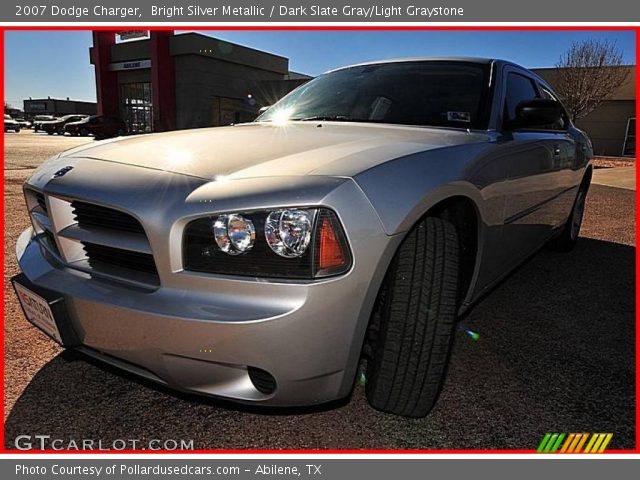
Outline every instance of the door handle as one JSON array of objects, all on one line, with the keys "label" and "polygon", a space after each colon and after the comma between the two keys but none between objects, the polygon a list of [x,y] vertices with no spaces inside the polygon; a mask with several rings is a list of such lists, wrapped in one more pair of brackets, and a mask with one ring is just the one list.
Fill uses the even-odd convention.
[{"label": "door handle", "polygon": [[553,149],[554,156],[559,156],[561,152],[560,147],[556,145],[555,147],[554,145],[554,151]]}]

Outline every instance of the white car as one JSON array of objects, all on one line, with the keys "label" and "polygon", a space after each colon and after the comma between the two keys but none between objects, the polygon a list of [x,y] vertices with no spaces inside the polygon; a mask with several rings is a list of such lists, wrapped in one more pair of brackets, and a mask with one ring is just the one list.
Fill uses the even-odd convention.
[{"label": "white car", "polygon": [[21,128],[20,124],[9,115],[5,113],[4,118],[4,131],[7,132],[12,131],[16,133],[20,132]]}]

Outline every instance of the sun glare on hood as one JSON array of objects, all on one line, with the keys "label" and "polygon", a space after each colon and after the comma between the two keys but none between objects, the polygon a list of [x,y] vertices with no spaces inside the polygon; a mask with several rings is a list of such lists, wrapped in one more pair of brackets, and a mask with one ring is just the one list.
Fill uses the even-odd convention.
[{"label": "sun glare on hood", "polygon": [[284,108],[280,109],[273,114],[273,118],[272,120],[275,125],[279,126],[283,126],[287,124],[293,112],[293,108]]},{"label": "sun glare on hood", "polygon": [[180,167],[187,166],[193,162],[193,157],[190,151],[186,150],[180,150],[175,149],[171,150],[166,150],[163,156],[163,161],[160,167],[164,170],[171,170]]}]

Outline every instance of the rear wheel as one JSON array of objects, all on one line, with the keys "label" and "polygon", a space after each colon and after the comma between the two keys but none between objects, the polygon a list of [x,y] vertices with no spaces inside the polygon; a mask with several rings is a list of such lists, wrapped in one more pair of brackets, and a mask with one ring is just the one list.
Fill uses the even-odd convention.
[{"label": "rear wheel", "polygon": [[437,399],[444,380],[453,338],[456,317],[458,285],[459,241],[453,224],[439,218],[429,217],[422,221],[412,230],[399,249],[388,272],[378,300],[377,313],[370,328],[374,337],[371,360],[367,364],[366,394],[369,402],[374,408],[387,412],[410,417],[423,417],[431,410]]},{"label": "rear wheel", "polygon": [[551,247],[555,250],[565,252],[571,251],[575,246],[577,242],[581,228],[589,185],[589,181],[584,181],[580,187],[573,205],[571,213],[559,236],[554,239],[551,243]]}]

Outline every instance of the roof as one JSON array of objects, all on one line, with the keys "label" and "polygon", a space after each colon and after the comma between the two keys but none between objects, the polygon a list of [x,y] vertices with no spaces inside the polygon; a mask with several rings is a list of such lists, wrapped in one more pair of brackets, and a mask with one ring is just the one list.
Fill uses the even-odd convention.
[{"label": "roof", "polygon": [[493,62],[507,63],[511,63],[501,59],[477,57],[458,57],[454,56],[450,57],[436,57],[432,56],[430,57],[411,57],[403,58],[383,59],[381,60],[364,62],[345,66],[330,70],[330,72],[352,67],[393,63],[416,62],[451,62],[472,63],[485,65],[490,64]]},{"label": "roof", "polygon": [[[629,65],[625,66],[628,70],[628,74],[624,82],[609,100],[630,101],[635,101],[636,97],[635,91],[636,75],[636,65]],[[551,87],[555,87],[555,82],[557,82],[557,76],[561,68],[554,67],[550,68],[536,68],[531,70],[545,80]]]}]

